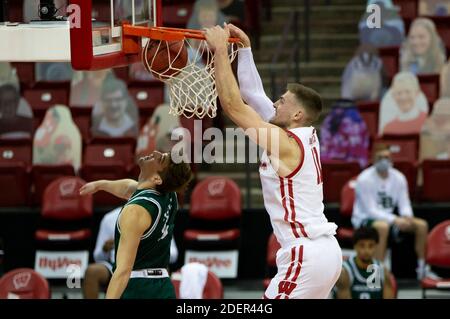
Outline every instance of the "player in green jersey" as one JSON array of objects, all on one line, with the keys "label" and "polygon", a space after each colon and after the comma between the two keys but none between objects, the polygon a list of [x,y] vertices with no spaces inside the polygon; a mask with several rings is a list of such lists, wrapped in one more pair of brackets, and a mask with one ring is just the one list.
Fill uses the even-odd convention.
[{"label": "player in green jersey", "polygon": [[377,231],[373,228],[362,227],[356,230],[353,238],[356,255],[351,257],[343,263],[341,274],[336,285],[336,297],[339,299],[390,299],[394,298],[394,294],[390,279],[390,273],[378,260],[374,259],[375,250],[379,239]]},{"label": "player in green jersey", "polygon": [[94,193],[101,190],[106,191],[114,195],[128,200],[121,210],[116,224],[115,235],[115,262],[112,276],[107,291],[106,298],[110,299],[123,298],[133,299],[144,298],[175,298],[175,293],[167,271],[169,264],[171,239],[173,235],[174,221],[178,206],[176,192],[184,189],[191,179],[192,173],[189,164],[183,162],[178,164],[173,162],[169,153],[162,153],[155,151],[151,155],[139,159],[140,174],[138,180],[98,181],[88,183],[79,190],[82,195]]}]

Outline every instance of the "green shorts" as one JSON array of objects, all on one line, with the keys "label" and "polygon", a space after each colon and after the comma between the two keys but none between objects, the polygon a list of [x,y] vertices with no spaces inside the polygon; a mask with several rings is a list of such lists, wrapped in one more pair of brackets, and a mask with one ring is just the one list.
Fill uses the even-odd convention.
[{"label": "green shorts", "polygon": [[130,279],[126,288],[122,295],[121,299],[176,299],[176,296],[174,288],[170,278],[166,277],[167,278],[132,278]]},{"label": "green shorts", "polygon": [[363,220],[360,226],[361,227],[366,227],[370,228],[373,227],[373,223],[377,220],[373,219],[367,219]]}]

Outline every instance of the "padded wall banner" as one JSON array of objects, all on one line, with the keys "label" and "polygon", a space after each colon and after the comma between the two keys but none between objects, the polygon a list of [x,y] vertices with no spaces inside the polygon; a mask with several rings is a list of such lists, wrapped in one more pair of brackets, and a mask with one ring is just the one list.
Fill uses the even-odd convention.
[{"label": "padded wall banner", "polygon": [[45,251],[39,250],[36,252],[35,265],[35,270],[46,278],[69,278],[70,276],[75,277],[83,278],[86,269],[88,265],[89,257],[88,251]]},{"label": "padded wall banner", "polygon": [[238,250],[224,251],[210,251],[206,252],[202,251],[195,251],[187,250],[185,256],[185,264],[190,263],[196,262],[204,264],[215,274],[220,278],[237,278],[238,262]]}]

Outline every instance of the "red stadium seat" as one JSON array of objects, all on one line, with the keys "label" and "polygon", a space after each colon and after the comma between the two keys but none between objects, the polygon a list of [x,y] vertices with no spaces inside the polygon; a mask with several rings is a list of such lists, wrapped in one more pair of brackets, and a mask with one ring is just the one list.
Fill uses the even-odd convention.
[{"label": "red stadium seat", "polygon": [[419,83],[420,81],[420,86],[428,101],[431,107],[434,105],[435,101],[439,99],[440,95],[440,75],[438,74],[430,74],[428,75],[418,75]]},{"label": "red stadium seat", "polygon": [[360,172],[360,165],[356,162],[349,162],[331,161],[329,162],[322,162],[322,169],[324,181],[323,189],[324,193],[324,200],[327,202],[339,202],[340,198],[341,191],[345,184],[349,180]]},{"label": "red stadium seat", "polygon": [[21,88],[28,88],[32,87],[35,82],[35,63],[33,62],[15,62],[11,63],[16,70],[21,84]]},{"label": "red stadium seat", "polygon": [[[205,286],[203,292],[203,299],[223,299],[224,293],[223,286],[221,281],[212,271],[208,271],[208,274]],[[174,272],[171,279],[175,289],[177,300],[180,296],[181,272]]]},{"label": "red stadium seat", "polygon": [[92,1],[92,18],[98,20],[96,21],[106,22],[110,23],[111,17],[111,13],[110,0],[95,0],[97,1]]},{"label": "red stadium seat", "polygon": [[32,170],[32,181],[34,186],[33,203],[39,205],[41,204],[44,192],[48,185],[55,180],[61,177],[66,176],[75,176],[74,166],[70,165],[46,165],[40,164],[38,165],[33,165]]},{"label": "red stadium seat", "polygon": [[16,163],[20,162],[27,166],[31,166],[32,158],[32,140],[28,138],[22,139],[0,139],[0,163]]},{"label": "red stadium seat", "polygon": [[193,7],[193,2],[188,3],[165,4],[163,8],[163,16],[164,26],[168,27],[181,28],[186,28],[188,21],[191,16]]},{"label": "red stadium seat", "polygon": [[[450,220],[447,220],[434,227],[428,235],[426,250],[426,262],[428,265],[438,267],[444,269],[450,269]],[[426,291],[431,289],[436,290],[450,290],[450,278],[440,279],[430,278],[432,277],[426,277],[421,282],[423,298],[426,298]]]},{"label": "red stadium seat", "polygon": [[[199,252],[203,254],[201,258],[209,259],[222,258],[217,256],[218,252],[232,256],[237,256],[240,234],[241,200],[241,193],[238,186],[230,179],[223,177],[209,177],[197,184],[192,193],[189,219],[190,227],[184,231],[184,239],[187,247],[185,263],[192,262],[191,257]],[[232,279],[237,272],[237,260],[231,261],[230,265],[226,267],[228,275],[223,275]],[[226,257],[229,262],[231,257]]]},{"label": "red stadium seat", "polygon": [[281,247],[274,234],[272,233],[269,238],[267,246],[266,262],[267,272],[267,276],[264,280],[263,282],[264,288],[266,290],[269,285],[272,277],[273,278],[276,274],[277,270],[276,259],[276,254]]},{"label": "red stadium seat", "polygon": [[51,296],[48,281],[42,276],[32,269],[24,268],[19,268],[9,272],[0,278],[0,299],[50,299]]},{"label": "red stadium seat", "polygon": [[[86,146],[83,158],[83,164],[80,170],[80,176],[87,181],[92,181],[102,179],[114,180],[119,179],[128,178],[134,166],[134,139],[126,138],[95,138]],[[123,200],[104,192],[100,192],[94,195],[94,200],[95,204],[109,206],[122,204]]]},{"label": "red stadium seat", "polygon": [[344,225],[351,225],[351,220],[354,202],[355,200],[355,191],[356,177],[353,177],[345,184],[341,191],[340,204],[340,216],[342,220],[337,230],[337,235],[338,239],[346,242],[347,243],[351,243],[353,238],[354,231],[353,227],[349,226],[341,226]]},{"label": "red stadium seat", "polygon": [[438,202],[450,202],[450,189],[448,186],[448,182],[450,179],[450,160],[424,160],[422,164],[423,178],[423,186],[422,199],[427,201]]},{"label": "red stadium seat", "polygon": [[151,116],[156,107],[164,102],[164,83],[160,81],[154,80],[156,81],[136,81],[130,82],[128,86],[129,92],[132,97],[136,103],[139,109],[139,113],[142,118],[146,119]]},{"label": "red stadium seat", "polygon": [[418,6],[418,0],[394,0],[394,4],[400,7],[400,13],[401,17],[405,20],[411,21],[418,17],[418,13],[419,9]]},{"label": "red stadium seat", "polygon": [[59,224],[65,226],[60,226],[56,229],[38,229],[35,234],[36,239],[42,241],[49,241],[56,240],[63,241],[86,240],[90,238],[91,232],[89,228],[72,229],[71,223],[91,218],[93,213],[92,196],[83,196],[79,195],[79,189],[86,183],[78,177],[62,177],[52,182],[45,190],[41,212],[41,217],[45,220],[50,220],[64,222]]},{"label": "red stadium seat", "polygon": [[113,71],[116,77],[122,80],[127,83],[129,79],[129,70],[128,66],[123,67],[113,68]]},{"label": "red stadium seat", "polygon": [[399,161],[409,161],[413,163],[417,162],[418,158],[419,135],[383,135],[383,137],[378,139],[374,142],[374,146],[377,144],[381,143],[389,145],[391,153],[392,159],[394,162]]},{"label": "red stadium seat", "polygon": [[5,207],[24,206],[30,204],[30,198],[31,184],[28,166],[21,162],[13,163],[8,163],[0,162],[0,184],[3,185],[2,190],[0,193],[0,206]]},{"label": "red stadium seat", "polygon": [[447,52],[450,52],[450,16],[433,16],[428,18],[432,19],[436,26],[437,30],[447,49]]},{"label": "red stadium seat", "polygon": [[65,86],[57,87],[46,87],[46,84],[41,87],[36,87],[29,89],[24,89],[24,97],[28,102],[33,110],[33,111],[37,117],[42,117],[45,113],[47,109],[56,104],[68,105],[69,96],[69,88]]},{"label": "red stadium seat", "polygon": [[71,114],[72,114],[72,118],[79,130],[83,140],[84,145],[85,144],[89,143],[89,142],[91,138],[90,132],[91,128],[91,117],[92,107],[88,107],[70,106]]},{"label": "red stadium seat", "polygon": [[408,186],[410,198],[413,199],[415,198],[417,189],[417,182],[418,166],[415,162],[407,161],[394,161],[394,167],[404,174],[408,182]]},{"label": "red stadium seat", "polygon": [[383,62],[384,68],[386,72],[386,74],[390,80],[390,82],[397,73],[398,73],[400,68],[399,63],[399,54],[400,48],[398,47],[382,47],[384,48],[379,48],[379,55]]},{"label": "red stadium seat", "polygon": [[379,111],[380,103],[377,101],[371,101],[369,102],[358,102],[357,105],[359,111],[368,128],[371,140],[373,141],[376,137],[378,134],[378,125]]}]

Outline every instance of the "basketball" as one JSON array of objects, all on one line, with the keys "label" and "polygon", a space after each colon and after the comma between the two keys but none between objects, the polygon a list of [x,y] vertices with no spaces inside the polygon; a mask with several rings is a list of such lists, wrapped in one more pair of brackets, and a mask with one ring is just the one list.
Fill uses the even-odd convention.
[{"label": "basketball", "polygon": [[149,61],[149,65],[144,64],[148,71],[152,73],[157,79],[165,80],[178,74],[186,65],[188,61],[188,56],[187,49],[183,41],[166,41],[150,40],[149,46],[144,52],[147,56],[147,61]]}]

